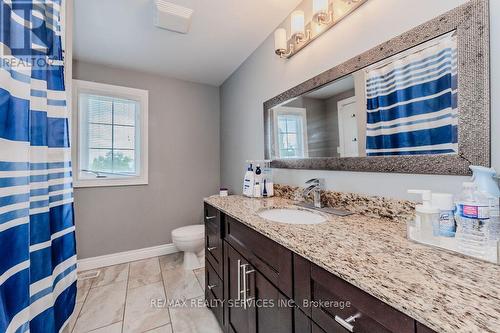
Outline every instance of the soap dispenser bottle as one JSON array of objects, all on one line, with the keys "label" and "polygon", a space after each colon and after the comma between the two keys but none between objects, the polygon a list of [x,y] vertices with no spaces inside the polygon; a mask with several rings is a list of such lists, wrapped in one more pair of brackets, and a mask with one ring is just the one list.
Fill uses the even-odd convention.
[{"label": "soap dispenser bottle", "polygon": [[408,190],[408,193],[415,194],[420,194],[422,197],[422,204],[416,206],[415,231],[410,237],[417,238],[416,240],[426,243],[436,245],[439,240],[439,209],[432,206],[432,192],[429,190]]},{"label": "soap dispenser bottle", "polygon": [[262,195],[262,191],[261,187],[262,181],[262,172],[261,168],[259,164],[257,164],[255,172],[254,186],[254,190],[253,197],[260,198]]},{"label": "soap dispenser bottle", "polygon": [[254,189],[255,177],[252,164],[249,164],[249,166],[246,172],[244,177],[243,188],[243,195],[250,197],[254,196],[253,195]]}]

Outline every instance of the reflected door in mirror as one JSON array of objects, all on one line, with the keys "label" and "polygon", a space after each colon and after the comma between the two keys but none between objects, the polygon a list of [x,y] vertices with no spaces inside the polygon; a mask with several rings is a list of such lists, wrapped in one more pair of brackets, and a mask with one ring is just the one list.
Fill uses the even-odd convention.
[{"label": "reflected door in mirror", "polygon": [[357,102],[355,97],[352,97],[338,102],[339,131],[340,144],[337,150],[341,157],[355,157],[359,156],[358,124],[357,109]]}]

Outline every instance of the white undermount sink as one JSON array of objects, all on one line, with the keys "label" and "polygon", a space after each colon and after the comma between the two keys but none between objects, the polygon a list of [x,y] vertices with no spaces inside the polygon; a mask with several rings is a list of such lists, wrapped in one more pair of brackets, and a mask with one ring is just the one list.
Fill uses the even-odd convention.
[{"label": "white undermount sink", "polygon": [[289,224],[318,224],[326,222],[326,218],[324,216],[317,213],[306,210],[300,209],[275,208],[273,209],[269,209],[263,210],[258,213],[259,216],[267,220],[280,223]]}]

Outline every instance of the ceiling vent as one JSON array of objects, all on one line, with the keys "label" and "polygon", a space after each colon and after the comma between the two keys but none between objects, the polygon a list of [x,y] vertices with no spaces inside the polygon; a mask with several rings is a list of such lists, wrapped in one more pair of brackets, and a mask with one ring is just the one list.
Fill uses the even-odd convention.
[{"label": "ceiling vent", "polygon": [[194,11],[192,9],[181,6],[162,0],[155,0],[156,6],[156,13],[154,23],[157,27],[168,30],[185,34],[189,31],[192,16]]}]

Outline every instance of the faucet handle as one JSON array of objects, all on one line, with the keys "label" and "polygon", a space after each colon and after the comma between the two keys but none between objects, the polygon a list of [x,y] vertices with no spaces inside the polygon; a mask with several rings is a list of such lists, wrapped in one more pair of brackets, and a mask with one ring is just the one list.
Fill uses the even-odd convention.
[{"label": "faucet handle", "polygon": [[314,178],[312,179],[311,179],[307,181],[306,180],[306,184],[321,185],[323,183],[323,179],[318,178]]}]

